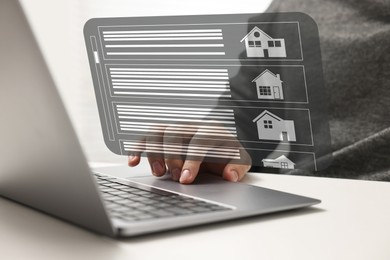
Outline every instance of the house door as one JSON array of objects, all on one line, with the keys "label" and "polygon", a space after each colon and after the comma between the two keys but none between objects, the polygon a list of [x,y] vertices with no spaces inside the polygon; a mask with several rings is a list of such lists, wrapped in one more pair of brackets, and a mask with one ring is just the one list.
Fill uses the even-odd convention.
[{"label": "house door", "polygon": [[281,99],[280,95],[280,91],[279,87],[275,86],[273,87],[274,99]]},{"label": "house door", "polygon": [[283,131],[282,134],[282,141],[288,141],[288,136],[287,132]]},{"label": "house door", "polygon": [[264,56],[265,58],[269,58],[269,54],[267,49],[264,49]]}]

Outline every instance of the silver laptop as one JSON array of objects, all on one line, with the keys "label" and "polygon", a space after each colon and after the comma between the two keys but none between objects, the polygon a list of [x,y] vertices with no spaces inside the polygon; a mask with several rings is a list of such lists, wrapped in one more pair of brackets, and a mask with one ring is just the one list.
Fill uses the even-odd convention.
[{"label": "silver laptop", "polygon": [[17,202],[98,233],[113,237],[132,236],[166,230],[264,214],[304,207],[319,203],[319,200],[239,183],[231,183],[203,174],[194,185],[182,185],[165,178],[143,177],[133,179],[120,179],[110,176],[110,172],[100,173],[92,173],[88,165],[73,128],[20,5],[14,0],[1,0],[0,5],[0,31],[2,35],[0,45],[0,146],[2,150],[2,159],[0,165],[0,195]]}]

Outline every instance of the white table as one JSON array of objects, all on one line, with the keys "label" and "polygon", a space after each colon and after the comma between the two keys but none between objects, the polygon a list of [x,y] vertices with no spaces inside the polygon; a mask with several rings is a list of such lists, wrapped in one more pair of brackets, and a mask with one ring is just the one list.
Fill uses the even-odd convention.
[{"label": "white table", "polygon": [[[115,240],[92,233],[4,199],[0,199],[0,249],[1,259],[73,259],[133,259],[198,259],[284,259],[311,260],[315,259],[390,260],[390,183],[308,177],[250,173],[243,181],[247,183],[318,198],[324,201],[317,206],[307,209],[252,218],[168,232],[129,239]],[[129,169],[129,175],[136,173],[147,173],[145,162],[139,169]]]}]

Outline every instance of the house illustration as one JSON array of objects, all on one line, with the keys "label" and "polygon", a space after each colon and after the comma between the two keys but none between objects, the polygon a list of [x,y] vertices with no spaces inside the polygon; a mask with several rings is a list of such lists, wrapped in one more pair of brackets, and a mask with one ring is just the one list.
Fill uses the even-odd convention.
[{"label": "house illustration", "polygon": [[280,74],[275,74],[270,71],[266,69],[251,82],[255,82],[256,85],[257,95],[259,99],[281,100],[283,100],[284,99],[282,83],[284,82],[280,79]]},{"label": "house illustration", "polygon": [[296,141],[296,137],[295,130],[294,121],[290,120],[284,120],[268,111],[264,110],[260,115],[256,117],[253,121],[257,125],[258,137],[261,140],[272,140],[277,141],[292,142]]},{"label": "house illustration", "polygon": [[295,163],[293,162],[285,156],[283,155],[277,158],[273,159],[271,159],[267,158],[262,160],[263,164],[264,167],[273,168],[290,169],[294,169],[295,167]]},{"label": "house illustration", "polygon": [[245,42],[246,51],[247,53],[247,57],[263,57],[267,58],[272,57],[287,57],[286,53],[285,40],[282,38],[275,39],[270,36],[261,30],[257,27],[254,27],[240,42]]}]

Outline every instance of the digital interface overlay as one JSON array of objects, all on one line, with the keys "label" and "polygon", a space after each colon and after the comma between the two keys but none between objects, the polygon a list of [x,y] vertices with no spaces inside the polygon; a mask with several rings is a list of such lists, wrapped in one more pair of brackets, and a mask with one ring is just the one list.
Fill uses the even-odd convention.
[{"label": "digital interface overlay", "polygon": [[326,92],[324,88],[318,30],[314,20],[302,13],[265,13],[261,14],[240,14],[114,18],[93,18],[86,23],[84,33],[103,133],[106,145],[113,152],[119,155],[161,153],[167,158],[189,158],[215,162],[251,163],[265,168],[318,170],[326,168],[331,161],[330,137],[327,116]]}]

